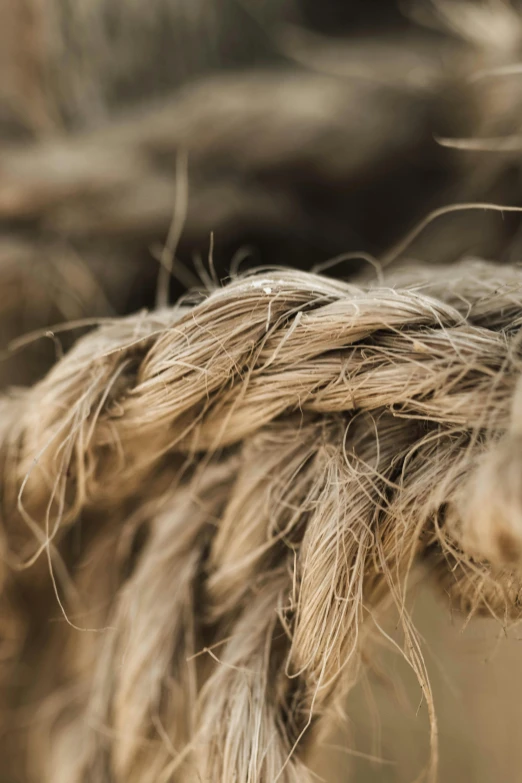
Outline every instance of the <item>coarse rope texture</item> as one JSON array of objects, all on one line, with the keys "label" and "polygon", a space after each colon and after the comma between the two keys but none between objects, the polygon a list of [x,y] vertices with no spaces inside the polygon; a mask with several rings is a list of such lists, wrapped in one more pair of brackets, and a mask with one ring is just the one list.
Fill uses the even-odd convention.
[{"label": "coarse rope texture", "polygon": [[[518,617],[519,511],[518,269],[443,265],[472,252],[501,263],[520,261],[522,234],[516,213],[461,209],[464,203],[521,204],[522,18],[519,0],[344,0],[3,0],[0,4],[0,341],[2,349],[24,333],[77,319],[107,323],[66,356],[44,382],[29,390],[4,393],[0,423],[1,638],[0,657],[0,783],[90,783],[311,780],[307,767],[350,684],[377,662],[372,641],[383,643],[394,604],[401,623],[393,636],[418,676],[431,720],[434,776],[437,757],[436,705],[443,735],[453,734],[452,771],[457,780],[511,780],[517,740],[502,743],[503,775],[489,739],[496,721],[503,736],[519,720],[491,687],[487,731],[476,732],[467,774],[456,762],[471,727],[466,719],[444,724],[444,698],[434,705],[421,653],[437,651],[421,641],[408,615],[423,573],[442,585],[445,606],[496,615],[504,625]],[[266,262],[310,270],[343,253],[345,266],[330,267],[353,277],[362,258],[398,258],[396,242],[432,210],[407,255],[438,264],[351,287],[307,275],[267,271],[175,308],[120,321],[109,319],[155,305],[158,262],[172,254],[171,301],[187,288]],[[0,388],[40,380],[77,333],[55,330],[0,362]],[[485,705],[488,682],[481,671],[471,683]],[[516,665],[502,679],[516,705]],[[205,271],[211,231],[213,266]]]},{"label": "coarse rope texture", "polygon": [[520,616],[522,525],[519,479],[522,455],[521,386],[522,270],[468,260],[444,270],[417,265],[373,282],[346,283],[309,273],[271,268],[240,277],[194,302],[109,322],[87,335],[33,388],[6,393],[0,403],[2,562],[2,721],[16,736],[10,747],[19,776],[24,768],[28,780],[58,783],[171,783],[177,781],[260,783],[312,781],[306,754],[357,677],[368,639],[379,632],[379,610],[394,603],[399,607],[405,654],[417,675],[431,715],[434,775],[436,771],[436,718],[420,644],[404,601],[418,564],[441,585],[451,606],[469,613],[493,614],[505,623]]},{"label": "coarse rope texture", "polygon": [[[7,314],[0,319],[0,343],[4,346],[25,332],[84,317],[123,315],[154,304],[158,259],[172,223],[180,156],[188,158],[185,216],[173,266],[176,280],[170,287],[171,301],[198,282],[199,259],[208,257],[210,231],[214,233],[213,261],[219,280],[239,265],[283,264],[308,269],[342,253],[363,251],[379,257],[430,211],[451,204],[473,201],[520,205],[522,82],[516,72],[522,50],[520,0],[421,0],[412,4],[390,0],[321,0],[173,0],[2,0],[0,11],[0,307]],[[465,212],[446,216],[423,233],[412,252],[419,259],[451,263],[470,251],[502,261],[519,259],[522,240],[518,216]],[[0,366],[0,388],[15,382],[30,386],[52,364],[53,352],[37,351]]]}]

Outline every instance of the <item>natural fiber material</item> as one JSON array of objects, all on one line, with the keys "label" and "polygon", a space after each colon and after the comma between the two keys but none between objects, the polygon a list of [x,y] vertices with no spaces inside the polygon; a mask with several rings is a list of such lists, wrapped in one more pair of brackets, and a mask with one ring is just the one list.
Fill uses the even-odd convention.
[{"label": "natural fiber material", "polygon": [[[344,252],[362,251],[380,255],[431,210],[447,204],[473,201],[520,204],[519,120],[522,104],[522,81],[508,69],[520,60],[522,29],[516,7],[502,1],[405,3],[325,0],[318,4],[309,0],[70,0],[3,0],[0,18],[0,290],[17,291],[9,300],[14,319],[1,318],[2,346],[19,334],[70,319],[127,313],[153,305],[158,263],[173,214],[180,154],[188,157],[186,218],[177,253],[172,297],[199,282],[191,269],[208,255],[210,231],[214,233],[213,259],[219,280],[241,264],[283,264],[306,269]],[[469,212],[438,220],[412,250],[416,257],[441,263],[456,260],[472,248],[482,256],[502,260],[518,258],[520,250],[519,218]],[[37,361],[1,367],[0,382],[32,382],[41,376],[42,356]],[[38,307],[26,306],[24,292],[33,289],[38,277]],[[344,37],[326,38],[316,33],[329,28]],[[484,147],[502,154],[476,152]]]},{"label": "natural fiber material", "polygon": [[[407,589],[424,571],[441,584],[449,607],[497,615],[503,623],[518,616],[521,539],[518,480],[520,453],[519,323],[521,273],[503,266],[420,267],[359,288],[296,272],[262,272],[176,308],[119,320],[112,317],[154,305],[159,257],[174,256],[171,294],[266,261],[305,269],[347,252],[352,277],[369,253],[383,259],[392,245],[433,208],[468,201],[520,204],[521,30],[519,0],[429,0],[413,3],[321,0],[3,0],[0,14],[0,348],[25,332],[69,320],[107,321],[61,360],[74,331],[59,341],[54,332],[0,364],[0,386],[31,383],[60,358],[50,375],[34,388],[6,393],[0,403],[0,751],[2,783],[309,782],[308,753],[363,664],[375,660],[367,642],[381,634],[380,610],[393,602],[398,607],[404,652],[416,672],[430,712],[434,771],[437,759],[436,717],[419,641],[405,607]],[[419,233],[408,255],[442,264],[475,252],[503,263],[520,258],[519,216],[474,210],[446,212]],[[203,268],[210,244],[213,268]]]},{"label": "natural fiber material", "polygon": [[378,629],[378,608],[394,602],[400,607],[405,653],[416,672],[430,709],[435,764],[437,726],[419,642],[404,605],[413,565],[423,561],[457,608],[494,614],[504,621],[519,616],[521,546],[519,475],[522,273],[517,269],[467,262],[445,271],[419,267],[379,282],[352,285],[296,271],[265,271],[233,281],[197,303],[114,321],[83,338],[36,387],[3,397],[0,422],[3,559],[4,719],[19,732],[10,745],[18,775],[25,766],[28,780],[76,783],[154,783],[174,781],[261,783],[310,780],[305,751],[357,675],[366,638]]}]

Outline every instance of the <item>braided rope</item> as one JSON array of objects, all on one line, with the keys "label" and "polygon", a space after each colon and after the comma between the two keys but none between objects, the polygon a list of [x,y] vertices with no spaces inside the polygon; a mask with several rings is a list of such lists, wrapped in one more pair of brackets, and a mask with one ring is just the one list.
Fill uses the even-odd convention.
[{"label": "braided rope", "polygon": [[[0,409],[4,550],[7,569],[4,599],[9,597],[10,572],[29,579],[48,615],[56,614],[56,595],[69,622],[52,627],[41,655],[52,657],[51,700],[28,733],[40,780],[155,782],[186,781],[311,781],[302,752],[316,737],[315,727],[355,679],[376,608],[391,601],[403,608],[411,567],[422,559],[456,605],[468,612],[491,612],[502,618],[519,616],[520,583],[517,572],[522,544],[518,482],[521,447],[517,409],[522,301],[522,273],[516,269],[467,262],[445,271],[415,268],[415,286],[404,272],[380,285],[351,285],[302,272],[270,271],[238,279],[195,304],[118,320],[87,335],[33,389],[4,396]],[[420,646],[407,612],[401,612],[405,649],[431,709],[433,747],[436,755],[436,721]],[[54,739],[36,746],[42,727]],[[36,622],[26,606],[23,621]]]}]

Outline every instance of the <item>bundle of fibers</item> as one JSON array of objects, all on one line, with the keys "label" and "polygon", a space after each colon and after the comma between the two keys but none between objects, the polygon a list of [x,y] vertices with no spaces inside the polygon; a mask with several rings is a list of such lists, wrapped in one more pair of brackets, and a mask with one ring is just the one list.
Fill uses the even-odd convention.
[{"label": "bundle of fibers", "polygon": [[[520,204],[520,150],[521,80],[509,69],[520,60],[522,31],[519,2],[442,0],[406,3],[323,0],[320,5],[302,0],[73,0],[6,0],[0,9],[0,289],[10,301],[0,321],[2,345],[25,332],[76,318],[123,314],[154,305],[158,249],[164,246],[175,206],[180,157],[187,157],[186,216],[178,249],[179,261],[171,290],[173,297],[198,282],[193,270],[208,251],[210,231],[214,233],[214,263],[220,280],[234,269],[233,257],[252,265],[290,263],[305,269],[343,252],[364,251],[380,255],[428,212],[442,205],[473,201]],[[500,260],[519,257],[521,235],[518,218],[462,211],[434,224],[414,253],[425,260],[452,261],[470,250]],[[0,388],[11,382],[29,384],[42,376],[53,350],[0,365]]]},{"label": "bundle of fibers", "polygon": [[[1,343],[35,329],[77,318],[128,313],[154,304],[158,264],[174,213],[185,213],[171,288],[175,296],[198,283],[198,260],[208,255],[210,233],[214,233],[214,267],[222,280],[239,260],[245,265],[291,263],[304,269],[345,252],[364,251],[380,255],[433,207],[476,200],[518,205],[520,189],[519,155],[515,152],[476,159],[476,154],[444,148],[433,139],[434,133],[452,135],[480,134],[508,134],[513,128],[489,101],[491,84],[461,83],[458,57],[450,57],[447,68],[438,68],[438,48],[420,58],[425,85],[412,84],[408,74],[419,71],[416,47],[395,63],[402,46],[375,42],[351,50],[351,67],[363,72],[344,78],[291,68],[213,76],[192,84],[163,101],[117,118],[102,128],[0,147],[0,287],[8,301],[0,322]],[[414,250],[419,257],[451,262],[472,247],[500,260],[517,257],[520,245],[519,218],[469,210],[437,220]],[[32,363],[21,356],[0,368],[0,387],[10,380],[27,385],[41,376],[42,360]],[[509,115],[519,116],[521,102],[520,82],[509,80]]]},{"label": "bundle of fibers", "polygon": [[0,411],[2,558],[2,737],[7,740],[3,757],[15,780],[61,783],[170,783],[174,781],[266,783],[314,780],[306,756],[359,672],[368,640],[379,631],[379,610],[392,604],[399,606],[405,654],[415,670],[430,710],[436,764],[436,718],[420,644],[406,609],[406,592],[418,567],[440,584],[452,606],[469,614],[492,614],[505,623],[520,616],[522,533],[519,482],[522,439],[520,408],[522,273],[518,268],[468,261],[444,271],[419,266],[375,282],[345,283],[302,271],[266,270],[236,279],[199,300],[107,323],[81,339],[37,386],[3,395]]}]

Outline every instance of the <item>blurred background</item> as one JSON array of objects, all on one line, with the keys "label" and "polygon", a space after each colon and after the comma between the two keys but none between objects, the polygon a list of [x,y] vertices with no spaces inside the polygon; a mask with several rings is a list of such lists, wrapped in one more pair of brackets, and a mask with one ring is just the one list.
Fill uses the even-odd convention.
[{"label": "blurred background", "polygon": [[[464,629],[464,618],[452,615],[446,602],[425,585],[416,597],[413,618],[423,640],[423,651],[434,696],[439,732],[439,780],[449,783],[491,783],[498,781],[517,783],[522,779],[522,751],[519,739],[522,689],[521,667],[522,641],[519,630],[513,628],[506,634],[494,620],[474,620]],[[347,722],[326,738],[316,755],[315,770],[327,781],[374,783],[413,783],[428,766],[430,756],[428,715],[416,677],[396,651],[387,651],[378,656],[378,670],[367,674],[351,694],[346,705]],[[395,625],[392,619],[386,624],[386,631],[393,633]]]},{"label": "blurred background", "polygon": [[[192,288],[208,289],[248,266],[283,264],[350,278],[368,269],[357,253],[381,259],[428,213],[446,205],[478,201],[522,206],[522,8],[509,0],[148,0],[0,0],[0,386],[23,385],[36,381],[86,327],[100,319],[165,304]],[[441,782],[522,782],[522,744],[518,740],[522,695],[520,639],[486,620],[467,626],[425,587],[415,598],[415,619],[422,635],[440,723]],[[350,727],[323,742],[316,769],[329,781],[413,781],[429,760],[429,730],[417,683],[398,655],[384,654],[384,672],[370,672],[346,705]],[[467,209],[435,218],[407,249],[407,258],[442,266],[464,256],[484,257],[499,263],[519,263],[522,256],[522,222],[517,215]],[[59,332],[60,323],[76,322],[75,327]]]}]

